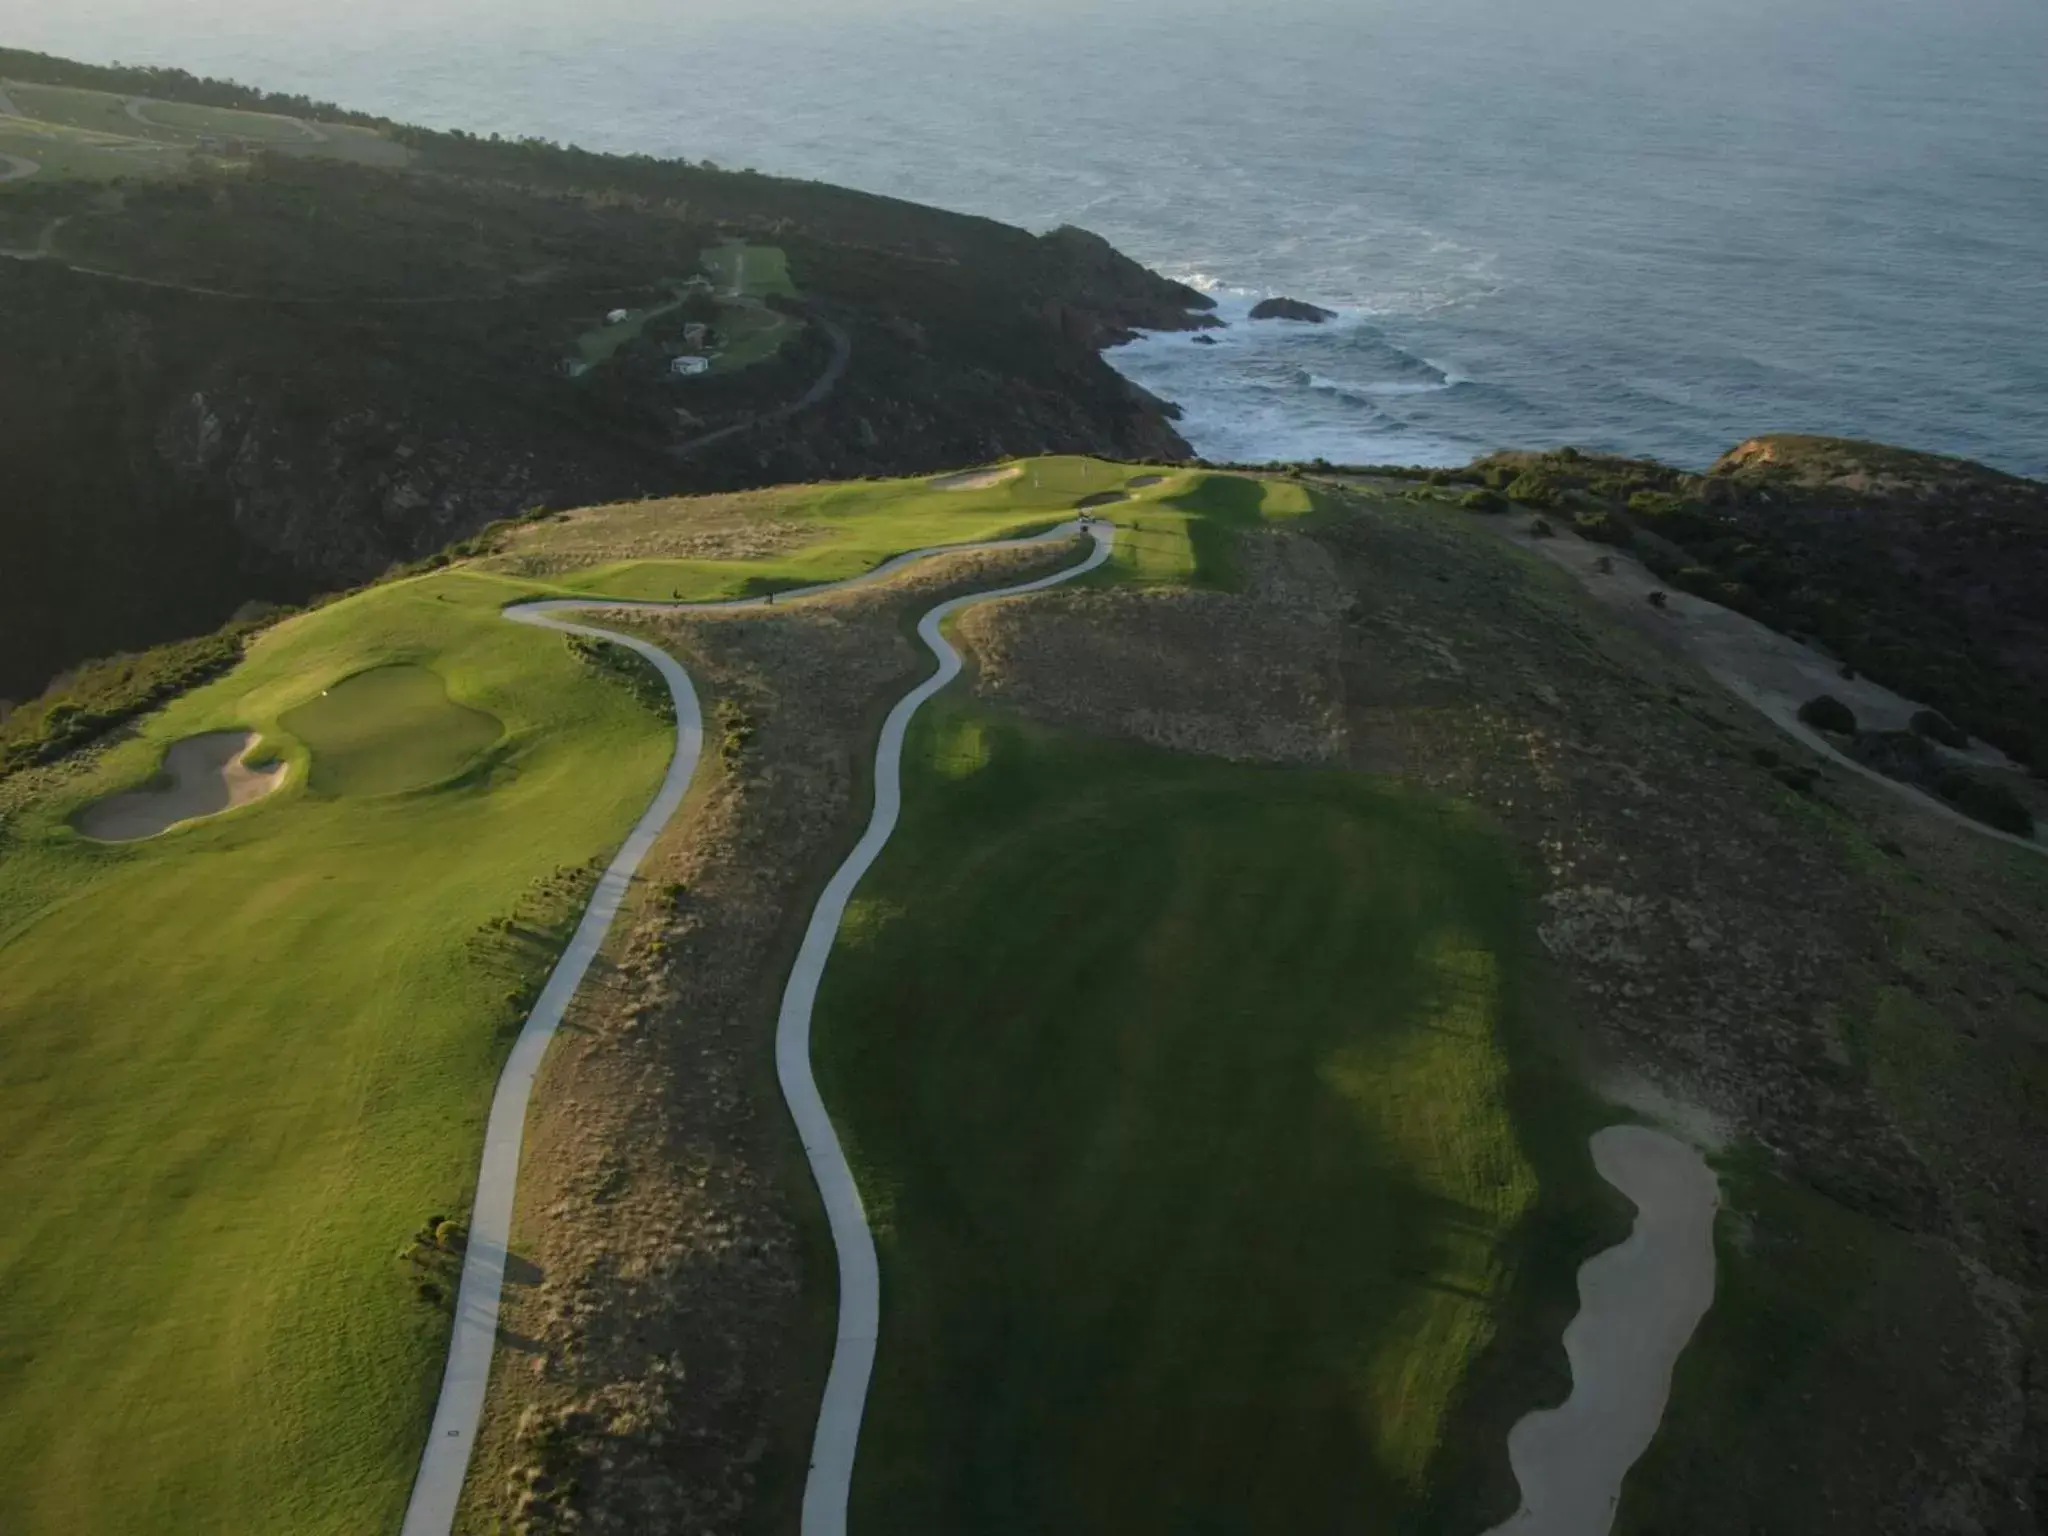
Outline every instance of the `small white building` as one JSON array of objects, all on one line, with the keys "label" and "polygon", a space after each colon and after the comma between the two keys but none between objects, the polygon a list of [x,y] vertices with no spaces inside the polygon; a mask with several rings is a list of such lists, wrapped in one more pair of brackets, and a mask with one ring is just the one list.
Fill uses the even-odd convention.
[{"label": "small white building", "polygon": [[618,325],[624,323],[629,318],[629,311],[619,307],[608,312],[606,318],[607,325]]},{"label": "small white building", "polygon": [[672,376],[698,376],[708,373],[711,365],[710,359],[700,356],[677,356],[671,360],[670,367]]}]

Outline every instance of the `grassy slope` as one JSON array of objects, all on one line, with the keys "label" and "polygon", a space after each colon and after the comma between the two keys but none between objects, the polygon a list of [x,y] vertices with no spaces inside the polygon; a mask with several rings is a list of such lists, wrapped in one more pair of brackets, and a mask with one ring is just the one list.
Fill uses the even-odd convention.
[{"label": "grassy slope", "polygon": [[172,102],[148,101],[141,122],[128,112],[125,97],[110,93],[63,86],[17,83],[7,90],[23,117],[0,120],[0,146],[40,160],[44,178],[108,179],[139,174],[165,174],[185,168],[185,151],[197,146],[201,138],[236,139],[293,154],[388,166],[404,165],[409,156],[402,147],[369,129],[339,124],[321,125],[317,140],[290,120],[269,114]]},{"label": "grassy slope", "polygon": [[[12,1532],[375,1531],[392,1528],[408,1487],[445,1344],[447,1315],[418,1301],[395,1251],[424,1217],[466,1201],[491,1086],[521,1009],[512,997],[552,955],[546,929],[570,911],[566,891],[537,897],[534,882],[610,851],[652,791],[671,745],[668,726],[570,657],[559,641],[497,620],[501,584],[449,573],[368,592],[266,634],[236,673],[175,703],[63,802],[34,807],[6,828],[0,904],[0,1122],[7,1126],[0,1190],[0,1527]],[[384,799],[327,797],[307,791],[304,749],[277,728],[278,716],[358,668],[397,660],[432,666],[461,703],[496,714],[508,732],[475,772],[435,790]],[[69,831],[64,815],[91,794],[137,781],[169,740],[227,724],[254,726],[294,761],[293,786],[258,807],[124,849],[92,845]],[[505,937],[485,925],[516,912],[536,932]]]},{"label": "grassy slope", "polygon": [[1310,494],[1301,484],[1226,474],[1177,474],[1135,493],[1136,503],[1102,508],[1120,524],[1115,552],[1099,579],[1106,582],[1149,584],[1196,584],[1228,588],[1235,585],[1234,533],[1265,521],[1292,518],[1314,510]]},{"label": "grassy slope", "polygon": [[738,291],[745,297],[764,298],[771,296],[794,297],[797,291],[788,272],[786,253],[779,247],[737,242],[711,248],[703,254],[703,267],[722,288],[730,289],[741,278]]},{"label": "grassy slope", "polygon": [[[985,490],[935,490],[922,478],[795,488],[763,495],[747,504],[754,516],[805,525],[813,534],[793,549],[751,560],[662,558],[607,562],[549,570],[556,557],[580,541],[580,531],[572,524],[542,523],[516,534],[508,556],[486,562],[486,566],[509,575],[531,571],[521,588],[572,594],[595,593],[653,599],[710,599],[760,593],[854,575],[902,551],[940,544],[1010,537],[1070,519],[1077,499],[1121,486],[1146,471],[1077,456],[1029,460],[1022,475]],[[1136,502],[1102,509],[1124,523],[1158,524],[1161,553],[1144,555],[1142,574],[1163,579],[1191,571],[1185,527],[1191,515],[1165,501],[1203,479],[1250,488],[1256,505],[1257,481],[1175,474],[1161,485],[1138,492]],[[646,511],[606,509],[594,514],[622,527],[621,539],[633,538],[624,526],[640,515],[653,527],[672,520],[665,504],[650,503]]]},{"label": "grassy slope", "polygon": [[[1557,1257],[1527,1235],[1530,1218],[1581,1206],[1592,1175],[1582,1142],[1593,1111],[1541,1055],[1546,993],[1518,880],[1495,841],[1447,807],[1351,776],[1247,768],[1047,734],[961,705],[945,705],[913,734],[903,827],[861,895],[826,982],[818,1035],[824,1089],[846,1129],[884,1254],[884,1342],[856,1483],[856,1524],[903,1532],[1418,1530],[1483,1479],[1502,1442],[1457,1444],[1461,1383],[1514,1305],[1517,1260]],[[1525,1352],[1555,1351],[1555,1318],[1546,1337],[1512,1341]]]}]

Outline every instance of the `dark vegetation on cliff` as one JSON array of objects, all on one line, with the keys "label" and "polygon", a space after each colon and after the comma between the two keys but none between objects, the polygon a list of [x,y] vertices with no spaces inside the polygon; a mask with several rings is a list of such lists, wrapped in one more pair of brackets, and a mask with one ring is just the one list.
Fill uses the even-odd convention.
[{"label": "dark vegetation on cliff", "polygon": [[[1050,449],[1167,458],[1185,454],[1167,407],[1127,385],[1097,354],[1132,328],[1197,324],[1206,298],[1148,272],[1081,230],[1044,235],[839,188],[703,166],[415,130],[173,71],[106,69],[0,50],[0,72],[12,78],[384,126],[413,156],[402,172],[278,155],[162,183],[28,182],[0,197],[0,279],[0,480],[10,492],[0,515],[0,698],[24,699],[79,662],[214,630],[251,601],[290,603],[365,580],[535,506],[931,469]],[[703,250],[735,237],[782,247],[802,298],[767,300],[807,323],[777,355],[739,372],[674,379],[652,335],[578,379],[563,364],[609,309],[658,306],[699,270]]]},{"label": "dark vegetation on cliff", "polygon": [[2048,486],[1957,459],[1831,438],[1773,435],[1745,442],[1700,475],[1657,464],[1574,452],[1496,454],[1450,476],[1480,483],[1503,497],[1567,519],[1586,537],[1627,546],[1672,585],[1747,613],[1781,632],[1817,642],[1850,668],[1937,711],[1956,726],[2048,776]]}]

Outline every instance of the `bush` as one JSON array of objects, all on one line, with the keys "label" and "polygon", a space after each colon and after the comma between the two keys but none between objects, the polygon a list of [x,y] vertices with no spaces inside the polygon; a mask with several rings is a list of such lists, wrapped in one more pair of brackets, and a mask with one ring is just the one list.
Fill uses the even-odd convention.
[{"label": "bush", "polygon": [[1959,750],[1967,748],[1970,740],[1967,734],[1938,712],[1930,709],[1915,713],[1909,723],[1911,731],[1942,745]]},{"label": "bush", "polygon": [[1647,594],[1647,600],[1652,606],[1661,610],[1668,607],[1668,596],[1663,590],[1654,590]]},{"label": "bush", "polygon": [[1628,511],[1642,516],[1653,517],[1665,516],[1677,510],[1681,504],[1678,498],[1662,492],[1651,490],[1637,490],[1628,495],[1626,505]]},{"label": "bush", "polygon": [[1774,770],[1774,777],[1788,788],[1799,794],[1812,794],[1819,783],[1819,771],[1810,765],[1785,765]]},{"label": "bush", "polygon": [[1507,486],[1505,493],[1511,500],[1528,505],[1547,508],[1555,506],[1559,498],[1557,489],[1549,478],[1535,471],[1529,471],[1520,475]]},{"label": "bush", "polygon": [[1817,730],[1838,734],[1853,735],[1857,729],[1856,717],[1850,707],[1832,696],[1822,694],[1801,706],[1798,712],[1798,719]]},{"label": "bush", "polygon": [[1460,505],[1470,511],[1481,513],[1501,513],[1508,510],[1508,500],[1496,490],[1481,488],[1467,493],[1460,500]]},{"label": "bush", "polygon": [[1548,520],[1538,516],[1532,523],[1529,530],[1532,537],[1547,538],[1555,536],[1555,530]]},{"label": "bush", "polygon": [[1606,510],[1576,513],[1574,520],[1575,529],[1581,537],[1597,542],[1620,546],[1629,544],[1633,538],[1633,529]]},{"label": "bush", "polygon": [[1995,828],[2023,838],[2033,838],[2036,820],[2028,807],[2007,787],[1957,770],[1950,770],[1942,775],[1936,787],[1942,797],[1966,815]]}]

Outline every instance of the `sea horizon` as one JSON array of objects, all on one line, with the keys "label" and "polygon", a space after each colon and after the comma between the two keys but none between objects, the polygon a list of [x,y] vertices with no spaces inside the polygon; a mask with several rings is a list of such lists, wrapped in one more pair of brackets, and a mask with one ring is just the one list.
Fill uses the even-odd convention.
[{"label": "sea horizon", "polygon": [[[2048,174],[2030,147],[2048,140],[2048,105],[2028,61],[2048,55],[2048,15],[2012,0],[1964,0],[1972,28],[1905,3],[1622,7],[1604,0],[1536,22],[1469,0],[1421,15],[1287,0],[1257,29],[1224,8],[1008,11],[918,0],[749,12],[716,3],[682,20],[621,0],[560,14],[495,15],[472,0],[376,1],[342,21],[301,0],[256,0],[195,23],[132,0],[88,1],[10,24],[0,41],[92,60],[172,65],[436,127],[545,137],[593,149],[678,156],[827,181],[1044,228],[1084,224],[1156,270],[1211,291],[1230,325],[1211,347],[1168,333],[1109,352],[1114,367],[1183,410],[1183,434],[1210,459],[1454,463],[1497,448],[1572,445],[1700,467],[1750,435],[1789,430],[1871,438],[2048,477],[2048,299]],[[1251,302],[1276,293],[1327,305],[1340,317],[1327,327],[1244,321]]]}]

